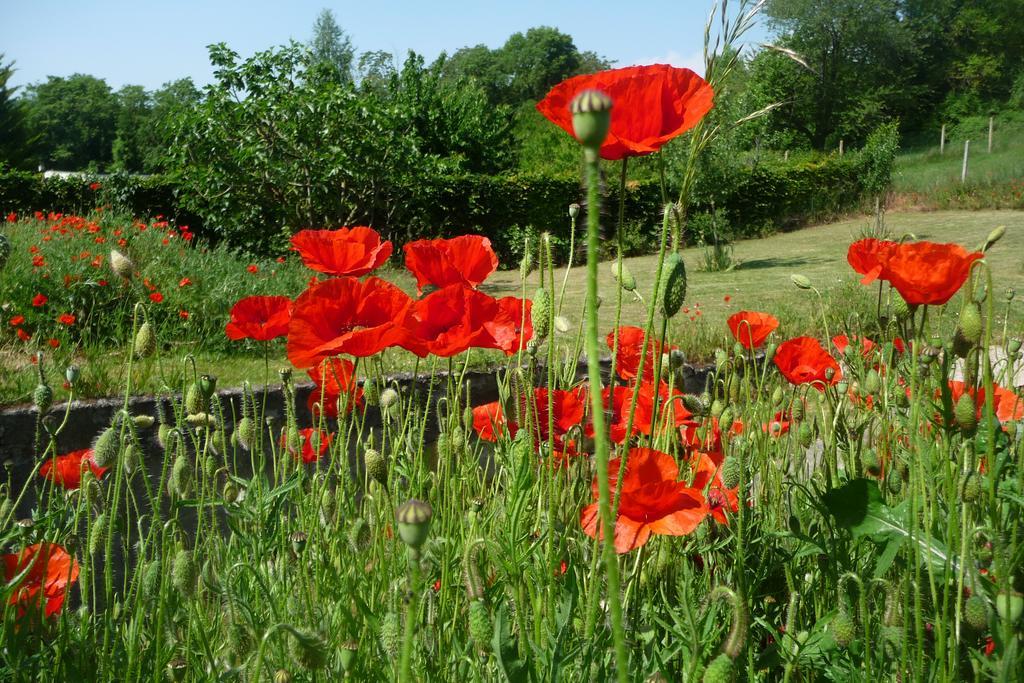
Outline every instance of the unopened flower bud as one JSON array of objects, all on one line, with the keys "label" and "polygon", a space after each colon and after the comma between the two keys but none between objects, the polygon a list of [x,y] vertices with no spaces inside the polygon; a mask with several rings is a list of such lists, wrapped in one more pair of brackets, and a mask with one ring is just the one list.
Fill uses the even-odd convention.
[{"label": "unopened flower bud", "polygon": [[130,279],[134,270],[134,264],[128,256],[116,249],[112,249],[109,258],[111,269],[115,275],[124,279]]}]

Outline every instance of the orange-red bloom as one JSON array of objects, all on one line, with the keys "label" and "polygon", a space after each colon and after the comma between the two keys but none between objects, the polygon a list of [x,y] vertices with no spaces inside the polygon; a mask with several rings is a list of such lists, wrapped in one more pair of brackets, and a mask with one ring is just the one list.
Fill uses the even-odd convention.
[{"label": "orange-red bloom", "polygon": [[465,235],[449,239],[416,240],[403,246],[406,267],[416,278],[418,291],[428,284],[440,288],[453,284],[460,284],[474,288],[486,280],[497,268],[498,260],[488,238],[476,235]]},{"label": "orange-red bloom", "polygon": [[295,234],[291,240],[294,250],[298,251],[305,265],[313,270],[337,276],[362,276],[374,270],[385,262],[391,255],[393,247],[391,241],[382,241],[379,233],[371,228],[362,226],[342,227],[336,230],[303,230]]},{"label": "orange-red bloom", "polygon": [[[997,384],[993,384],[994,408],[995,415],[1000,422],[1009,422],[1024,419],[1024,399],[1011,390],[1005,388]],[[976,416],[980,420],[982,416],[986,395],[984,387],[979,387],[976,392],[973,387],[966,389],[968,394],[972,396],[977,407]],[[965,384],[958,380],[950,380],[948,384],[950,389],[952,402],[956,404],[965,391]]]},{"label": "orange-red bloom", "polygon": [[68,490],[74,490],[80,488],[83,469],[88,468],[98,480],[109,468],[96,466],[93,460],[93,449],[82,449],[52,458],[41,465],[39,473],[43,478],[48,479]]},{"label": "orange-red bloom", "polygon": [[864,276],[861,281],[865,285],[869,284],[882,276],[888,256],[899,243],[871,238],[860,240],[851,244],[848,249],[847,260],[851,267],[858,273]]},{"label": "orange-red bloom", "polygon": [[[817,339],[810,337],[798,337],[786,341],[779,346],[773,359],[775,364],[786,379],[794,385],[810,384],[822,392],[825,386],[837,383],[842,378],[842,372],[837,362],[821,345]],[[826,375],[829,369],[833,370],[831,379],[827,379]]]},{"label": "orange-red bloom", "polygon": [[695,126],[713,106],[713,92],[711,86],[692,70],[662,64],[654,64],[614,69],[570,78],[558,84],[536,106],[541,114],[570,134],[574,134],[569,104],[580,92],[593,89],[605,92],[613,101],[610,131],[600,150],[601,157],[610,161],[657,152],[667,142]]},{"label": "orange-red bloom", "polygon": [[[299,451],[288,449],[292,456],[307,464],[315,462],[325,454],[329,448],[334,435],[325,431],[312,428],[299,429],[299,435],[301,446]],[[286,446],[286,434],[281,435],[281,445]]]},{"label": "orange-red bloom", "polygon": [[493,319],[485,323],[485,328],[493,339],[495,348],[504,351],[508,356],[525,349],[528,342],[532,339],[533,331],[531,315],[532,303],[529,299],[523,299],[511,296],[501,298],[497,300],[498,309]]},{"label": "orange-red bloom", "polygon": [[514,422],[510,422],[506,419],[500,402],[497,401],[477,406],[472,409],[473,417],[473,429],[481,440],[492,442],[496,442],[500,434],[507,428],[513,437],[518,429]]},{"label": "orange-red bloom", "polygon": [[949,301],[965,282],[969,275],[972,263],[984,256],[981,252],[968,252],[958,244],[940,244],[928,242],[899,244],[889,254],[884,267],[883,278],[888,280],[909,305],[942,305]]},{"label": "orange-red bloom", "polygon": [[773,316],[767,313],[748,311],[740,311],[729,317],[727,323],[734,339],[746,348],[751,350],[760,347],[771,333],[778,327],[779,321]]},{"label": "orange-red bloom", "polygon": [[[619,329],[618,348],[615,359],[615,369],[620,378],[629,380],[638,378],[641,352],[643,347],[644,330],[638,327],[622,325]],[[653,382],[656,357],[676,347],[662,347],[661,342],[649,337],[642,380],[646,382]],[[606,342],[610,350],[614,348],[615,336],[613,330],[606,338]]]},{"label": "orange-red bloom", "polygon": [[355,407],[362,407],[363,389],[358,386],[354,372],[354,364],[349,360],[337,357],[333,357],[324,360],[314,368],[310,368],[307,373],[316,385],[307,399],[307,405],[311,413],[316,415],[315,404],[323,404],[325,417],[337,418],[339,414],[338,406],[340,398],[344,397],[344,404],[349,414]]},{"label": "orange-red bloom", "polygon": [[287,354],[290,361],[298,368],[309,368],[328,357],[341,354],[363,357],[371,356],[402,341],[405,334],[398,322],[404,319],[412,302],[404,292],[393,284],[372,276],[363,281],[350,277],[335,278],[311,285],[295,302],[288,331]]},{"label": "orange-red bloom", "polygon": [[498,312],[498,302],[488,295],[460,284],[453,284],[435,291],[410,306],[406,317],[401,322],[405,334],[400,346],[422,357],[432,354],[441,357],[451,357],[473,347],[492,348],[497,344],[486,329],[486,324],[493,321]]},{"label": "orange-red bloom", "polygon": [[64,603],[67,592],[72,583],[77,580],[79,569],[77,561],[61,546],[49,543],[38,543],[27,547],[17,554],[6,554],[2,556],[5,582],[11,583],[16,577],[22,577],[11,593],[9,605],[19,604],[19,615],[33,605],[37,605],[40,600],[45,601],[45,615],[50,616],[60,611]]},{"label": "orange-red bloom", "polygon": [[[679,480],[679,467],[671,455],[646,448],[632,448],[627,457],[619,508],[614,531],[614,545],[617,553],[625,553],[644,545],[653,533],[680,536],[692,533],[709,513],[708,504],[701,492]],[[601,534],[598,506],[596,502],[582,509],[580,521],[584,531],[591,538]],[[609,484],[614,490],[621,460],[615,457],[609,464]],[[595,478],[592,488],[596,501],[598,484]]]},{"label": "orange-red bloom", "polygon": [[235,303],[230,312],[230,321],[226,324],[225,332],[229,339],[236,340],[247,338],[259,341],[267,341],[287,334],[288,330],[292,303],[286,296],[251,296],[242,299]]}]

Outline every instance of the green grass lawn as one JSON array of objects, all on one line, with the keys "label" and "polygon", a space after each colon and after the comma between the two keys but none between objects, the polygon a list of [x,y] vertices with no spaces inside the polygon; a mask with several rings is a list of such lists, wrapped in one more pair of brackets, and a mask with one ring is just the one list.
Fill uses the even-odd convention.
[{"label": "green grass lawn", "polygon": [[[868,228],[873,218],[861,217],[734,244],[733,256],[740,264],[731,272],[709,273],[699,269],[704,257],[698,247],[684,251],[690,281],[686,307],[673,322],[669,336],[693,359],[709,358],[715,347],[731,342],[724,320],[738,310],[760,310],[774,313],[781,321],[780,335],[822,334],[821,306],[812,292],[798,290],[789,280],[792,273],[804,274],[822,293],[832,335],[851,311],[873,314],[877,288],[861,286],[846,262],[846,246]],[[1008,233],[988,256],[999,295],[1009,286],[1024,294],[1024,211],[937,212],[892,213],[885,219],[893,237],[912,232],[918,239],[959,243],[970,248],[978,248],[992,228],[1005,224]],[[166,381],[172,386],[179,385],[187,370],[182,358],[193,351],[200,371],[218,375],[220,387],[237,386],[245,379],[261,384],[265,371],[262,351],[254,347],[242,353],[207,352],[177,343],[163,353],[160,363],[149,361],[135,381],[140,391],[154,391]],[[121,351],[91,351],[80,360],[91,395],[122,392],[125,373]],[[4,404],[26,402],[35,384],[34,371],[25,354],[10,354],[0,362],[7,377],[0,400]],[[574,336],[580,323],[585,293],[585,267],[576,265],[569,274],[562,310]],[[610,263],[600,264],[600,290],[604,301],[599,313],[602,335],[613,329],[617,287],[611,275]],[[651,294],[657,261],[656,255],[626,259],[643,298]],[[482,287],[493,296],[523,295],[518,270],[503,270],[494,274]],[[646,313],[645,304],[624,292],[621,324],[643,325]],[[277,381],[277,369],[288,365],[282,343],[271,346],[270,365],[271,381]],[[411,276],[401,269],[391,267],[380,274],[411,292],[415,289]],[[389,367],[409,371],[416,360],[410,353],[390,352]],[[474,362],[483,364],[501,361],[501,354],[476,352]],[[540,282],[536,270],[526,281],[526,295],[531,297]],[[556,292],[561,289],[565,268],[556,271]],[[1019,311],[1010,328],[1020,333]]]}]

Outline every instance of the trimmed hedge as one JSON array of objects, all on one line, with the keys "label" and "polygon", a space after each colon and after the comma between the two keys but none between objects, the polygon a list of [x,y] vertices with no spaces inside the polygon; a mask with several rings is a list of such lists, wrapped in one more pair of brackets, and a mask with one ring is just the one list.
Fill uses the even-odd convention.
[{"label": "trimmed hedge", "polygon": [[[558,258],[565,259],[569,236],[568,204],[582,202],[583,192],[578,178],[510,176],[459,175],[434,177],[414,195],[425,198],[394,213],[390,224],[374,226],[399,246],[410,239],[471,233],[488,235],[505,266],[516,264],[525,235],[550,231]],[[768,162],[753,167],[705,168],[699,177],[689,215],[716,209],[724,212],[737,238],[757,236],[864,208],[869,193],[866,178],[891,171],[891,161],[867,148],[840,156],[832,155],[808,162]],[[84,213],[99,204],[143,218],[163,214],[213,242],[219,238],[217,226],[183,210],[176,186],[166,177],[107,176],[99,180],[101,187],[95,191],[89,189],[92,178],[48,179],[33,173],[0,170],[0,209],[2,213],[40,210]],[[625,214],[632,241],[654,249],[660,224],[661,188],[655,181],[631,182],[627,187]],[[605,194],[605,225],[613,225],[618,206],[617,189],[608,181]],[[610,226],[604,236],[610,241],[615,237]],[[229,245],[245,251],[246,244]]]}]

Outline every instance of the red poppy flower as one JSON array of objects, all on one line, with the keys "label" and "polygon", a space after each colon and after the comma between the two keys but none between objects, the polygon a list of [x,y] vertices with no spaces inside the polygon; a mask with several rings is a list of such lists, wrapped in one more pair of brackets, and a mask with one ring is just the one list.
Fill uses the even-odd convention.
[{"label": "red poppy flower", "polygon": [[153,302],[158,304],[163,302],[164,296],[159,292],[153,292],[149,294],[149,299]]},{"label": "red poppy flower", "polygon": [[41,307],[45,305],[48,301],[48,297],[38,292],[33,298],[31,303],[33,307]]},{"label": "red poppy flower", "polygon": [[69,326],[73,325],[76,321],[76,317],[72,314],[67,313],[63,313],[58,317],[57,321],[62,324]]},{"label": "red poppy flower", "polygon": [[12,589],[9,604],[19,604],[19,615],[42,600],[45,601],[45,616],[51,616],[59,612],[63,606],[67,592],[79,575],[79,566],[76,560],[61,546],[49,543],[38,543],[27,547],[17,554],[6,554],[2,556],[5,581],[9,583],[20,576],[20,582]]},{"label": "red poppy flower", "polygon": [[[670,422],[675,428],[685,424],[692,416],[676,397],[669,400],[667,388],[660,384],[658,424],[656,430],[654,423],[654,387],[650,384],[642,384],[638,387],[617,385],[614,390],[614,395],[610,398],[610,387],[605,387],[602,391],[602,397],[605,408],[610,414],[607,424],[610,439],[615,443],[623,443],[627,437],[626,432],[634,391],[638,391],[636,409],[634,414],[632,430],[629,436],[634,436],[639,434],[650,435],[653,428],[658,434],[662,433]],[[593,423],[587,423],[585,430],[587,435],[593,436]]]},{"label": "red poppy flower", "polygon": [[257,274],[259,269],[257,265],[253,264],[249,264],[246,269],[249,273],[253,274]]},{"label": "red poppy flower", "polygon": [[21,341],[26,342],[31,339],[31,335],[22,328],[18,327],[20,328],[16,328],[16,333]]},{"label": "red poppy flower", "polygon": [[404,245],[406,268],[416,277],[418,292],[427,284],[440,288],[453,284],[460,284],[474,288],[487,279],[497,268],[498,260],[488,238],[476,235],[465,235],[449,239],[418,240]]},{"label": "red poppy flower", "polygon": [[789,432],[792,418],[788,411],[777,411],[770,422],[762,424],[762,431],[774,437],[779,437]]},{"label": "red poppy flower", "polygon": [[884,271],[886,262],[891,251],[899,245],[895,242],[871,238],[860,240],[851,244],[848,249],[847,258],[849,264],[856,272],[864,276],[860,282],[866,285],[881,277]]},{"label": "red poppy flower", "polygon": [[45,258],[41,255],[37,255],[33,257],[32,262],[33,267],[37,268],[45,266]]},{"label": "red poppy flower", "polygon": [[[842,372],[836,360],[823,348],[817,339],[810,337],[798,337],[784,342],[779,346],[773,359],[775,364],[786,379],[793,385],[810,384],[820,391],[824,390],[825,385],[832,385],[841,380]],[[829,368],[833,372],[831,380],[825,378]]]},{"label": "red poppy flower", "polygon": [[473,347],[494,348],[495,342],[485,327],[487,322],[493,321],[498,309],[497,301],[486,294],[459,284],[454,284],[435,291],[409,306],[406,317],[400,323],[405,333],[400,345],[422,357],[431,354],[441,357],[451,357]]},{"label": "red poppy flower", "polygon": [[729,317],[727,321],[728,326],[735,340],[749,350],[755,349],[761,346],[772,332],[778,327],[779,321],[773,316],[767,313],[748,311],[740,311]]},{"label": "red poppy flower", "polygon": [[[616,371],[620,378],[628,380],[636,379],[639,372],[640,357],[643,346],[644,330],[638,327],[628,326],[621,326],[619,330],[618,349],[615,360]],[[652,382],[654,378],[655,361],[656,357],[677,347],[663,347],[659,341],[652,338],[648,340],[643,376],[643,382]],[[606,338],[606,342],[610,350],[614,348],[615,336],[613,330]]]},{"label": "red poppy flower", "polygon": [[283,296],[251,296],[242,299],[235,303],[230,312],[230,319],[225,328],[225,332],[229,339],[236,340],[247,338],[259,341],[267,341],[286,335],[289,329],[290,311],[292,304],[288,298]]},{"label": "red poppy flower", "polygon": [[363,390],[358,386],[354,372],[354,364],[346,359],[334,357],[323,360],[317,367],[308,369],[307,373],[316,385],[307,399],[307,404],[311,413],[316,414],[315,404],[321,403],[325,409],[324,413],[326,417],[337,418],[339,414],[338,409],[339,399],[345,396],[345,404],[349,413],[356,407],[362,407]]},{"label": "red poppy flower", "polygon": [[727,513],[736,513],[738,509],[738,487],[727,489],[721,479],[721,461],[714,458],[712,454],[698,451],[691,454],[691,464],[693,468],[693,480],[691,487],[699,491],[706,491],[706,497],[711,515],[719,524],[728,524]]},{"label": "red poppy flower", "polygon": [[398,323],[404,319],[411,304],[410,298],[395,285],[375,277],[369,277],[364,282],[350,276],[327,280],[311,286],[295,301],[288,331],[287,356],[298,369],[312,367],[325,358],[341,354],[364,357],[373,355],[402,341],[406,334]]},{"label": "red poppy flower", "polygon": [[[1024,419],[1024,400],[1013,391],[994,383],[993,388],[995,415],[1000,422],[1009,422]],[[968,394],[973,397],[977,407],[976,416],[980,421],[982,416],[986,395],[985,390],[982,386],[976,390],[972,387],[967,389]],[[965,391],[965,384],[958,380],[950,380],[948,383],[953,404],[957,403]]]},{"label": "red poppy flower", "polygon": [[[289,449],[290,453],[296,458],[307,464],[315,462],[321,458],[328,450],[333,439],[334,434],[313,428],[306,428],[299,431],[301,450],[297,451]],[[286,446],[286,435],[282,434],[280,444]]]},{"label": "red poppy flower", "polygon": [[50,338],[49,340],[48,338],[48,343],[51,347],[51,348],[55,349],[59,348],[60,344],[59,340],[55,338]]},{"label": "red poppy flower", "polygon": [[82,449],[52,458],[41,465],[39,473],[43,478],[48,479],[68,490],[74,490],[80,488],[83,468],[88,468],[98,480],[109,468],[97,466],[94,462],[92,449]]},{"label": "red poppy flower", "polygon": [[303,230],[293,235],[291,241],[294,250],[298,251],[305,265],[312,270],[338,276],[350,276],[359,277],[374,270],[385,262],[391,255],[393,246],[390,241],[382,241],[379,233],[371,228],[362,226],[344,227],[335,230]]},{"label": "red poppy flower", "polygon": [[[614,540],[616,553],[625,553],[644,545],[653,533],[678,536],[691,534],[709,513],[708,503],[699,491],[678,480],[679,468],[672,456],[648,448],[635,448],[630,450],[627,458],[618,513],[615,523]],[[580,520],[584,532],[593,538],[601,532],[597,502],[582,509]],[[615,458],[609,464],[610,487],[615,488],[621,459]],[[593,489],[596,500],[598,484],[595,479]]]},{"label": "red poppy flower", "polygon": [[967,280],[973,262],[985,256],[980,252],[969,252],[959,245],[920,242],[897,245],[888,255],[882,276],[890,282],[909,305],[942,305],[949,301]]},{"label": "red poppy flower", "polygon": [[[584,416],[584,404],[586,400],[586,393],[582,388],[550,391],[545,388],[534,389],[535,409],[534,417],[537,428],[536,433],[539,442],[546,442],[549,437],[549,423],[553,423],[553,439],[555,448],[561,450],[565,448],[563,439],[570,429],[582,424]],[[550,420],[548,411],[549,395],[553,406]]]},{"label": "red poppy flower", "polygon": [[96,191],[98,190],[102,187],[101,183],[97,182],[92,182],[94,183],[90,183],[89,188],[92,191]]},{"label": "red poppy flower", "polygon": [[179,288],[188,286],[192,284],[191,278],[185,277],[180,280],[178,284]]},{"label": "red poppy flower", "polygon": [[532,301],[510,296],[497,299],[497,311],[492,319],[483,324],[493,341],[493,348],[504,351],[508,356],[525,349],[533,334],[531,313]]},{"label": "red poppy flower", "polygon": [[481,440],[492,442],[496,442],[499,434],[503,433],[504,429],[508,428],[510,435],[514,436],[518,428],[515,423],[506,420],[500,402],[493,402],[477,406],[472,409],[473,417],[473,429]]},{"label": "red poppy flower", "polygon": [[845,355],[847,349],[851,344],[860,348],[861,354],[864,358],[870,357],[873,351],[877,346],[871,339],[864,337],[859,337],[855,336],[851,339],[846,335],[837,335],[832,338],[833,344],[840,355]]},{"label": "red poppy flower", "polygon": [[16,327],[24,323],[25,320],[24,316],[19,314],[14,316],[10,319],[9,324]]},{"label": "red poppy flower", "polygon": [[601,157],[609,161],[656,152],[667,142],[694,127],[712,107],[714,94],[710,85],[692,70],[660,64],[614,69],[573,77],[558,84],[536,105],[539,112],[571,135],[574,133],[569,105],[580,92],[593,89],[607,94],[613,101],[610,131],[600,150]]},{"label": "red poppy flower", "polygon": [[183,310],[179,310],[179,318],[183,320],[188,320],[190,316],[190,315],[189,311]]}]

